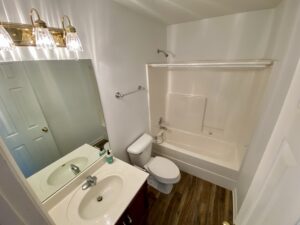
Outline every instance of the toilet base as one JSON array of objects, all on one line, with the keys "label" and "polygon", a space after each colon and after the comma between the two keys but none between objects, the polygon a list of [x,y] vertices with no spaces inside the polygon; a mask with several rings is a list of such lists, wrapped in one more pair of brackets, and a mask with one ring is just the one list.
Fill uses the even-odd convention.
[{"label": "toilet base", "polygon": [[[172,191],[173,185],[174,184],[168,184],[162,183],[158,181],[151,175],[149,175],[149,178],[148,176],[147,181],[148,185],[149,185],[160,192],[164,194],[168,194]],[[142,171],[149,172],[146,169],[142,168],[141,168],[138,166],[134,165],[137,169],[144,170]]]},{"label": "toilet base", "polygon": [[173,186],[173,184],[165,184],[157,181],[154,177],[150,175],[147,180],[148,185],[152,186],[154,188],[160,192],[165,194],[169,194],[172,190]]}]

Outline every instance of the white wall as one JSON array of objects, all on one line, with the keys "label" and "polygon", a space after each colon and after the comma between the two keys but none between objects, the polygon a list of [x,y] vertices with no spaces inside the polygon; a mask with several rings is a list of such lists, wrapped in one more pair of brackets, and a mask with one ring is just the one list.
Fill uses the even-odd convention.
[{"label": "white wall", "polygon": [[[125,148],[135,139],[147,129],[148,119],[147,101],[146,93],[141,92],[127,97],[122,100],[117,100],[114,96],[116,91],[124,92],[130,90],[136,89],[138,85],[142,85],[146,86],[145,63],[152,62],[161,62],[164,58],[156,53],[156,48],[166,48],[166,30],[165,26],[155,21],[137,14],[110,0],[91,0],[87,1],[77,0],[73,0],[71,4],[69,0],[48,1],[44,0],[40,1],[36,0],[29,1],[15,0],[5,0],[1,2],[0,13],[2,21],[21,22],[29,23],[30,20],[28,16],[31,7],[38,8],[41,16],[50,26],[56,26],[60,27],[60,17],[65,14],[70,16],[72,23],[76,27],[82,41],[84,52],[79,54],[79,58],[91,58],[93,63],[100,91],[109,137],[114,154],[124,160],[128,160]],[[53,52],[24,48],[20,48],[13,54],[2,54],[0,60],[64,59],[74,58],[74,55],[70,55],[67,51],[59,49]]]},{"label": "white wall", "polygon": [[300,2],[293,0],[285,0],[275,9],[244,13],[208,19],[187,23],[168,26],[168,50],[174,54],[170,61],[187,61],[229,59],[251,59],[270,58],[276,60],[267,86],[263,102],[262,112],[260,122],[256,130],[247,154],[242,165],[237,185],[238,207],[240,207],[246,195],[254,175],[277,118],[284,99],[300,53],[300,45],[297,43],[300,38],[300,30],[299,26],[300,18]]},{"label": "white wall", "polygon": [[242,168],[241,168],[237,186],[238,202],[238,207],[241,206],[251,184],[252,180],[265,149],[281,108],[300,55],[300,47],[299,43],[300,37],[300,29],[299,25],[300,21],[300,2],[293,0],[285,0],[276,8],[272,34],[270,38],[267,54],[270,58],[276,60],[270,80],[269,80],[264,101],[264,113],[262,114],[261,121],[256,131],[247,155],[246,156]]},{"label": "white wall", "polygon": [[265,225],[269,224],[276,225],[298,225],[300,221],[299,217],[300,199],[299,193],[300,185],[299,174],[300,166],[299,164],[300,160],[299,156],[300,146],[300,141],[299,137],[300,131],[300,107],[299,103],[300,91],[299,87],[300,79],[300,60],[294,74],[285,100],[277,121],[262,157],[248,192],[236,219],[236,224],[243,225]]},{"label": "white wall", "polygon": [[251,59],[259,59],[265,57],[268,43],[271,32],[273,15],[273,10],[264,10],[260,11],[250,12],[206,19],[185,23],[167,26],[167,47],[174,55],[170,57],[170,61],[195,61],[200,60]]}]

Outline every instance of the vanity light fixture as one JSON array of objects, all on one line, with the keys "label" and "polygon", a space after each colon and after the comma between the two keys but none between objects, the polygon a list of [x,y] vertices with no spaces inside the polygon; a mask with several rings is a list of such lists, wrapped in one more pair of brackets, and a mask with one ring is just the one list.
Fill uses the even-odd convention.
[{"label": "vanity light fixture", "polygon": [[[32,8],[30,12],[30,17],[33,28],[33,32],[37,48],[44,49],[52,49],[56,48],[56,45],[52,36],[48,29],[47,25],[46,24],[42,19],[41,21],[38,11],[34,8]],[[37,17],[37,20],[34,21],[33,18],[33,14],[35,13]]]},{"label": "vanity light fixture", "polygon": [[[53,49],[57,47],[67,47],[68,50],[73,51],[83,51],[81,43],[76,31],[75,27],[71,26],[70,19],[65,15],[62,20],[63,28],[48,27],[46,23],[42,20],[41,20],[38,12],[34,7],[30,11],[31,24],[25,24],[8,22],[4,22],[0,23],[0,51],[13,50],[15,46],[24,46],[26,47],[31,46],[43,49]],[[65,27],[64,21],[67,18],[69,25]]]},{"label": "vanity light fixture", "polygon": [[[81,42],[74,26],[72,26],[70,20],[68,16],[64,15],[62,18],[62,25],[64,32],[64,37],[67,49],[71,51],[83,51],[83,49],[81,43]],[[65,26],[65,20],[66,18],[68,22],[68,26]]]},{"label": "vanity light fixture", "polygon": [[9,51],[14,49],[15,47],[15,45],[9,34],[3,26],[4,25],[0,24],[0,51]]}]

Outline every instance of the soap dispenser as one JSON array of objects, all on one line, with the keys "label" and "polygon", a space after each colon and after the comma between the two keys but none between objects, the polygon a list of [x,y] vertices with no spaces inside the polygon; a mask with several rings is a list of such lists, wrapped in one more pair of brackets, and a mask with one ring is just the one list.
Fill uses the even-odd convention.
[{"label": "soap dispenser", "polygon": [[107,150],[106,157],[106,161],[108,164],[112,164],[113,162],[113,156],[110,150]]},{"label": "soap dispenser", "polygon": [[106,149],[103,147],[101,147],[99,151],[99,155],[100,157],[104,155],[106,153]]}]

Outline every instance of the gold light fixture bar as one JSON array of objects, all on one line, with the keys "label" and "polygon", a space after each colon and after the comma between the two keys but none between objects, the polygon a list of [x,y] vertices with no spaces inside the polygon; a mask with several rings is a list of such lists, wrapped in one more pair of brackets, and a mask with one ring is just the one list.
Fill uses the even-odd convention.
[{"label": "gold light fixture bar", "polygon": [[[2,22],[3,27],[5,28],[11,37],[14,42],[16,46],[36,46],[34,34],[33,36],[33,29],[34,27],[30,24],[11,23],[7,22]],[[53,37],[57,47],[66,47],[66,44],[64,38],[64,30],[59,28],[55,28],[49,27],[48,28],[50,32]]]}]

